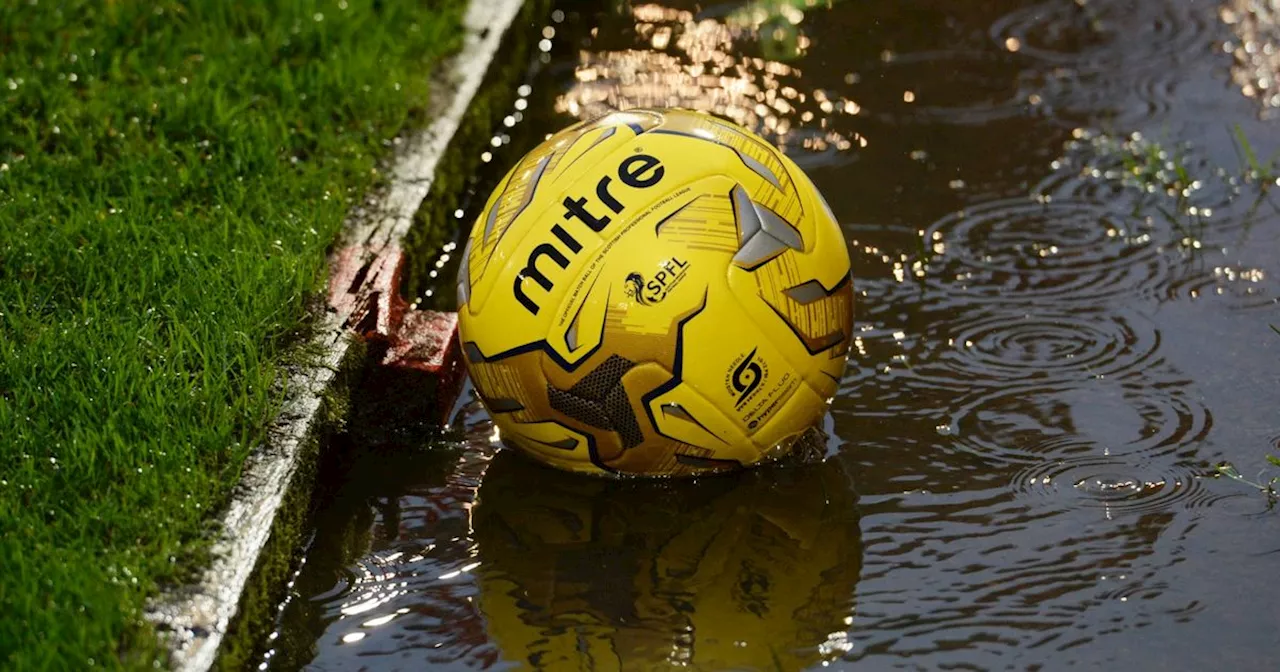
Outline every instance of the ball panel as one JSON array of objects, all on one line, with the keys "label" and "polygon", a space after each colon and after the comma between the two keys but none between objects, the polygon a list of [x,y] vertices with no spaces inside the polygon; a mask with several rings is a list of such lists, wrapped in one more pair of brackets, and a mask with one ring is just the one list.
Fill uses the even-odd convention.
[{"label": "ball panel", "polygon": [[[642,443],[625,448],[614,456],[602,456],[603,461],[611,468],[623,473],[681,475],[703,471],[714,471],[740,468],[743,464],[718,450],[705,448],[675,439],[656,431],[649,413],[652,403],[647,397],[651,392],[667,386],[676,379],[675,374],[654,363],[647,363],[630,370],[622,381],[631,412],[645,427]],[[682,389],[684,385],[678,384],[672,389]]]},{"label": "ball panel", "polygon": [[479,355],[473,348],[467,348],[466,365],[478,394],[491,414],[498,415],[509,412],[519,412],[529,409],[536,409],[541,400],[536,396],[540,381],[534,376],[530,376],[530,369],[538,353],[526,353],[510,359],[494,362],[472,359]]},{"label": "ball panel", "polygon": [[[629,232],[647,229],[651,232],[661,220],[696,196],[689,185],[697,176],[694,170],[639,152],[628,146],[603,159],[572,185],[560,191],[567,194],[559,204],[548,203],[541,212],[530,206],[520,218],[540,222],[521,235],[509,235],[491,251],[489,266],[497,270],[492,277],[477,278],[475,265],[471,269],[471,294],[476,340],[486,354],[502,352],[567,332],[574,308],[601,269],[639,252],[632,245],[645,245],[644,236],[627,236]],[[637,187],[626,184],[623,174]],[[553,342],[566,345],[559,336]],[[473,249],[473,256],[485,251]]]},{"label": "ball panel", "polygon": [[791,445],[811,427],[820,421],[827,408],[827,399],[816,392],[806,383],[802,381],[792,391],[782,407],[771,417],[758,427],[752,436],[752,440],[760,451],[763,459],[771,459],[783,456],[789,452]]},{"label": "ball panel", "polygon": [[[653,391],[678,384],[680,357],[684,348],[684,326],[704,308],[703,297],[688,293],[683,302],[672,301],[672,306],[681,310],[665,321],[665,334],[639,333],[623,324],[619,311],[611,311],[606,320],[603,340],[608,347],[594,354],[574,370],[568,370],[544,353],[535,376],[545,380],[546,402],[537,405],[538,417],[552,419],[593,437],[592,460],[573,467],[582,470],[614,470],[641,473],[683,473],[690,470],[677,462],[676,454],[682,449],[681,443],[655,432],[643,397]],[[627,358],[614,353],[627,352]]]},{"label": "ball panel", "polygon": [[[818,356],[827,357],[842,356],[851,338],[852,310],[852,295],[850,278],[847,274],[831,288],[814,279],[810,267],[815,260],[792,255],[784,255],[749,276],[731,274],[730,281],[736,296],[746,302],[753,319],[760,323],[777,322],[788,329],[793,337],[805,348],[802,357]],[[761,302],[773,314],[773,319],[759,306]],[[778,330],[770,327],[763,327],[773,336]],[[761,301],[749,301],[753,293]]]},{"label": "ball panel", "polygon": [[561,468],[571,468],[575,465],[584,464],[591,464],[590,448],[593,440],[590,435],[582,433],[555,421],[517,423],[508,430],[504,430],[499,426],[499,438],[540,460]]},{"label": "ball panel", "polygon": [[727,256],[735,253],[739,247],[736,219],[734,207],[725,190],[735,183],[727,178],[713,177],[705,179],[693,186],[695,197],[681,208],[661,219],[656,228],[656,234],[660,240],[681,250],[709,252]]},{"label": "ball panel", "polygon": [[744,434],[749,437],[781,408],[797,387],[803,384],[801,375],[769,338],[765,339],[744,311],[721,276],[707,286],[708,298],[705,313],[687,327],[687,343],[682,363],[683,381],[716,408]]},{"label": "ball panel", "polygon": [[477,392],[498,428],[500,437],[540,459],[562,466],[580,463],[589,464],[594,438],[589,432],[584,432],[547,410],[552,406],[546,383],[540,373],[539,362],[545,355],[536,351],[525,352],[494,361],[486,361],[474,347],[463,347],[467,354],[465,361]]},{"label": "ball panel", "polygon": [[703,397],[691,384],[681,384],[662,393],[645,398],[645,411],[651,424],[658,433],[685,444],[706,447],[716,455],[745,464],[753,462],[757,457],[748,437],[739,424],[725,416],[717,405]]},{"label": "ball panel", "polygon": [[573,136],[563,136],[544,143],[527,154],[508,173],[473,226],[469,243],[472,247],[474,263],[469,270],[470,281],[478,286],[475,298],[479,304],[472,307],[472,312],[478,310],[487,296],[485,277],[497,249],[514,222],[533,202],[552,156],[560,151],[572,141]]},{"label": "ball panel", "polygon": [[[729,271],[725,300],[738,304],[743,315],[742,324],[751,324],[758,339],[775,347],[779,355],[799,376],[817,390],[825,389],[829,385],[813,386],[824,370],[837,377],[843,374],[844,357],[851,341],[852,323],[852,301],[850,283],[846,282],[833,288],[814,289],[805,278],[811,276],[802,265],[807,260],[804,255],[789,251],[752,273],[733,269]],[[789,295],[787,291],[797,287],[804,288],[790,293],[810,301],[806,304]]]},{"label": "ball panel", "polygon": [[804,203],[795,197],[796,187],[791,175],[794,164],[788,166],[784,156],[759,136],[744,128],[730,124],[704,112],[672,111],[667,113],[665,123],[653,132],[659,134],[668,133],[709,142],[733,150],[738,166],[723,169],[722,174],[734,176],[753,192],[753,197],[788,222],[801,222],[804,214]]}]

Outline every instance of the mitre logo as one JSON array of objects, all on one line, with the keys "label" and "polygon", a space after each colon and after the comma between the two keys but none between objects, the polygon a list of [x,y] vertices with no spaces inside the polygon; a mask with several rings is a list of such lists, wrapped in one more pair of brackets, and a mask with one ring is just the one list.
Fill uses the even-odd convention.
[{"label": "mitre logo", "polygon": [[[603,230],[613,221],[611,215],[603,213],[605,208],[614,215],[620,215],[626,207],[610,189],[614,178],[605,174],[598,181],[595,190],[595,198],[566,196],[563,200],[565,222],[555,224],[549,229],[552,236],[534,247],[528,256],[524,267],[514,279],[513,290],[514,296],[531,315],[537,315],[540,309],[539,303],[526,293],[527,280],[531,280],[545,292],[551,291],[556,283],[539,268],[539,260],[545,258],[563,270],[570,264],[570,258],[582,250],[582,245],[567,226],[569,221],[573,220],[597,233]],[[616,178],[626,186],[637,189],[647,189],[658,184],[665,176],[665,169],[657,157],[638,152],[622,160],[616,168]]]}]

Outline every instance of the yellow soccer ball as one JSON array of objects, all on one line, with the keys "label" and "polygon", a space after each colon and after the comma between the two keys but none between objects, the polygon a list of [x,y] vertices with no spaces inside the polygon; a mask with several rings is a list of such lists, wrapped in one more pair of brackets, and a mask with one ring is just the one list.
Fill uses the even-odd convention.
[{"label": "yellow soccer ball", "polygon": [[524,157],[498,185],[469,235],[458,276],[459,333],[467,369],[504,442],[554,466],[574,471],[628,475],[685,475],[733,469],[781,456],[827,410],[845,366],[852,333],[853,299],[847,241],[822,196],[797,165],[757,135],[711,115],[685,110],[633,109],[578,124],[557,133]]}]

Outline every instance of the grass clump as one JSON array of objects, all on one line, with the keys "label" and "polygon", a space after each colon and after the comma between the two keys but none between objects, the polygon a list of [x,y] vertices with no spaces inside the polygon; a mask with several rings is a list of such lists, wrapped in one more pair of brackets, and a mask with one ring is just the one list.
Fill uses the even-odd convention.
[{"label": "grass clump", "polygon": [[[1274,476],[1263,482],[1263,474],[1260,473],[1256,480],[1250,480],[1242,476],[1234,465],[1229,462],[1222,462],[1215,465],[1215,474],[1224,476],[1232,480],[1258,490],[1266,499],[1269,509],[1275,505],[1280,498],[1280,492],[1277,488],[1277,484],[1280,484],[1280,476]],[[1280,458],[1272,455],[1266,455],[1266,461],[1274,466],[1280,467]]]},{"label": "grass clump", "polygon": [[1260,161],[1249,139],[1239,124],[1234,124],[1232,138],[1236,151],[1247,170],[1243,172],[1247,179],[1260,182],[1264,189],[1273,184],[1280,186],[1280,155],[1274,156],[1264,162]]},{"label": "grass clump", "polygon": [[373,186],[391,138],[423,112],[430,69],[458,44],[462,0],[358,2],[354,0],[195,0],[148,3],[0,0],[0,285],[0,567],[0,668],[20,669],[150,668],[159,648],[139,615],[145,599],[166,582],[181,580],[200,559],[212,514],[222,505],[278,401],[278,365],[305,316],[304,300],[321,287],[324,254],[352,201]]},{"label": "grass clump", "polygon": [[[1261,471],[1256,480],[1250,480],[1243,477],[1231,462],[1221,462],[1215,465],[1215,475],[1224,476],[1232,480],[1258,490],[1263,494],[1270,510],[1280,499],[1280,476],[1272,476],[1264,482]],[[1276,467],[1280,467],[1280,457],[1268,454],[1265,458],[1268,463]],[[1280,336],[1280,328],[1275,325],[1268,325],[1273,332]]]}]

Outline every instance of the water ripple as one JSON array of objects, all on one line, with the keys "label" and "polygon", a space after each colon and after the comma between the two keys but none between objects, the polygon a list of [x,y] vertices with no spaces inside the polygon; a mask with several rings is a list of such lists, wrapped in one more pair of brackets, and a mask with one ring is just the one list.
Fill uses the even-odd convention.
[{"label": "water ripple", "polygon": [[945,652],[946,659],[1000,660],[1000,668],[1023,669],[1043,660],[1045,654],[1027,653],[1040,648],[1061,651],[1094,643],[1108,632],[1142,627],[1188,604],[1160,575],[1169,558],[1153,554],[1152,545],[1172,518],[1155,506],[1098,526],[1094,509],[1083,515],[1079,507],[1028,506],[1025,494],[1006,493],[978,498],[971,492],[969,501],[959,511],[941,511],[933,497],[885,505],[883,512],[865,514],[863,523],[876,532],[865,537],[867,560],[860,589],[860,619],[855,648],[845,660],[897,658],[904,667],[923,656]]},{"label": "water ripple", "polygon": [[486,439],[492,428],[485,423],[467,422],[467,434],[472,436],[471,450],[459,454],[448,471],[393,497],[371,501],[375,519],[368,528],[373,539],[357,535],[349,543],[371,543],[372,549],[358,554],[352,565],[337,570],[333,586],[309,596],[312,603],[329,623],[325,635],[328,656],[335,661],[351,657],[350,662],[375,650],[379,655],[418,649],[422,658],[436,665],[491,654],[489,647],[475,647],[467,632],[481,626],[473,601],[477,589],[468,574],[476,568],[474,544],[468,537],[470,511],[482,476],[495,449]]},{"label": "water ripple", "polygon": [[1072,200],[1038,203],[1030,199],[1010,199],[985,203],[949,216],[928,227],[925,238],[925,273],[931,288],[967,301],[986,303],[1052,299],[1056,305],[1094,306],[1106,299],[1156,295],[1169,278],[1170,264],[1160,247],[1174,237],[1163,221],[1125,216],[1106,204]]},{"label": "water ripple", "polygon": [[1158,332],[1148,320],[1124,313],[1072,313],[1039,310],[1026,313],[1001,312],[968,314],[931,322],[926,339],[936,350],[912,355],[924,362],[911,367],[911,375],[961,387],[970,387],[975,379],[1003,383],[1021,380],[1044,379],[1055,381],[1111,376],[1141,368],[1153,358],[1160,341]]},{"label": "water ripple", "polygon": [[[1016,117],[1037,115],[1044,98],[1038,92],[1042,87],[1032,73],[1018,72],[1009,55],[977,50],[943,50],[911,53],[887,53],[880,64],[869,68],[868,77],[897,82],[912,82],[913,89],[903,94],[910,100],[887,106],[885,110],[871,111],[871,115],[883,124],[898,125],[906,122],[919,123],[945,123],[976,126]],[[938,71],[946,71],[950,76],[937,77]]]},{"label": "water ripple", "polygon": [[1181,298],[1210,301],[1234,310],[1273,310],[1280,307],[1280,288],[1277,284],[1275,276],[1266,269],[1248,266],[1225,264],[1185,277],[1169,287],[1169,298]]},{"label": "water ripple", "polygon": [[1148,381],[1123,383],[1109,380],[1093,380],[1068,383],[1043,383],[1032,386],[1009,387],[975,395],[956,409],[941,430],[955,437],[957,448],[998,464],[1038,464],[1048,460],[1093,456],[1145,458],[1193,456],[1195,444],[1206,436],[1213,422],[1209,410],[1172,387],[1153,385]]},{"label": "water ripple", "polygon": [[1121,0],[1078,0],[1073,3],[1051,0],[1013,11],[991,25],[990,35],[997,44],[1044,63],[1067,67],[1082,72],[1103,74],[1165,68],[1191,56],[1199,57],[1214,38],[1209,20],[1190,2],[1162,2],[1138,3]]},{"label": "water ripple", "polygon": [[1166,143],[1136,132],[1120,137],[1079,127],[1064,145],[1062,154],[1051,162],[1052,172],[1030,190],[1039,201],[1080,200],[1110,204],[1113,209],[1128,211],[1138,216],[1164,220],[1185,246],[1197,249],[1214,245],[1272,242],[1257,239],[1257,224],[1280,214],[1266,187],[1255,178],[1228,170],[1191,143]]},{"label": "water ripple", "polygon": [[1113,122],[1146,122],[1164,116],[1180,96],[1177,90],[1188,68],[1195,67],[1222,32],[1210,13],[1189,2],[1129,2],[1122,0],[1078,0],[1073,3],[1052,0],[1015,10],[992,24],[989,33],[996,45],[1025,57],[1045,74],[1045,96],[1060,112],[1105,116]]},{"label": "water ripple", "polygon": [[1013,489],[1021,496],[1042,500],[1051,506],[1104,508],[1108,515],[1166,510],[1178,504],[1207,498],[1208,494],[1202,487],[1197,469],[1185,467],[1163,467],[1130,463],[1117,457],[1094,456],[1078,456],[1037,463],[1019,470],[1012,480]]}]

